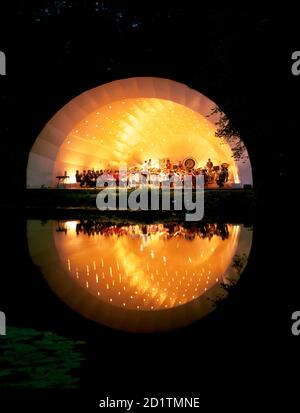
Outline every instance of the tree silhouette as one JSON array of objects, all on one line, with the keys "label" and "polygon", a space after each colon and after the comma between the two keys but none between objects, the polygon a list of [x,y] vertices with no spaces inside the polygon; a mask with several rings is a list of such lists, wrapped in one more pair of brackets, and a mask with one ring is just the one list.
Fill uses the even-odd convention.
[{"label": "tree silhouette", "polygon": [[208,116],[209,117],[215,114],[220,114],[220,119],[216,122],[217,130],[214,135],[218,138],[221,138],[230,145],[233,153],[233,158],[236,160],[241,160],[246,161],[248,158],[246,147],[239,134],[239,133],[228,117],[226,115],[217,105]]}]

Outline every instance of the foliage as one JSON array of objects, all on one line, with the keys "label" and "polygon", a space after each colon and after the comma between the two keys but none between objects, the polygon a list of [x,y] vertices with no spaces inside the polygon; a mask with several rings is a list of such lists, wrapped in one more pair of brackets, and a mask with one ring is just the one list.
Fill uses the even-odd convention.
[{"label": "foliage", "polygon": [[248,157],[246,149],[244,143],[240,137],[239,133],[235,127],[231,122],[227,116],[222,112],[220,108],[216,106],[208,117],[216,114],[220,114],[220,119],[216,122],[217,130],[215,133],[215,137],[221,138],[227,143],[229,144],[232,150],[233,154],[233,158],[236,160],[241,160],[245,162]]},{"label": "foliage", "polygon": [[50,389],[49,388],[63,389],[78,387],[79,378],[74,375],[84,358],[82,354],[76,350],[76,347],[83,344],[83,342],[70,340],[51,332],[42,332],[27,328],[8,327],[6,336],[0,336],[0,387],[13,388]]}]

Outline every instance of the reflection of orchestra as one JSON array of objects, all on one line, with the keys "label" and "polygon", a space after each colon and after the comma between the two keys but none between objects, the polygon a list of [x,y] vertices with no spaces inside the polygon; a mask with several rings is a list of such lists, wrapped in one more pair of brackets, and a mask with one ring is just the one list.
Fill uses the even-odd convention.
[{"label": "reflection of orchestra", "polygon": [[[149,236],[157,234],[164,239],[179,238],[188,240],[192,240],[198,237],[211,239],[213,236],[217,236],[224,240],[229,237],[229,233],[227,224],[219,224],[205,223],[191,224],[185,223],[181,224],[177,223],[155,224],[118,225],[111,225],[106,223],[102,223],[96,220],[89,219],[87,220],[82,220],[76,224],[76,235],[82,234],[90,236],[100,235],[107,236],[119,236],[142,237]],[[67,228],[60,224],[58,231],[67,233]]]},{"label": "reflection of orchestra", "polygon": [[194,159],[187,159],[185,162],[179,161],[175,164],[171,163],[170,159],[163,160],[160,167],[154,166],[151,159],[145,160],[141,166],[132,167],[124,174],[120,174],[118,170],[112,169],[106,169],[96,170],[93,168],[89,170],[83,170],[82,172],[76,171],[76,182],[82,187],[92,188],[97,186],[101,186],[100,181],[107,182],[104,186],[109,185],[109,182],[114,180],[116,187],[120,186],[132,188],[138,187],[143,183],[157,187],[162,188],[167,181],[172,180],[171,187],[182,187],[186,176],[190,176],[192,181],[192,186],[196,188],[196,177],[202,175],[204,179],[204,185],[207,187],[216,183],[221,189],[228,182],[229,174],[228,169],[229,165],[225,162],[220,165],[214,165],[210,158],[209,158],[205,166],[196,168]]}]

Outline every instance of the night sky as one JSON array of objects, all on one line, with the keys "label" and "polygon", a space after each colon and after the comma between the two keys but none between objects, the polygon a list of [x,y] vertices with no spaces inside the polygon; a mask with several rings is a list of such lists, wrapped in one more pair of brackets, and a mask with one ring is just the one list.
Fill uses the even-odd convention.
[{"label": "night sky", "polygon": [[282,76],[280,65],[274,65],[274,57],[282,52],[277,23],[272,9],[241,6],[234,8],[213,5],[196,6],[196,2],[150,1],[43,1],[27,3],[19,2],[1,15],[3,23],[1,27],[0,47],[7,55],[7,76],[1,76],[1,114],[5,120],[1,124],[2,140],[8,143],[6,162],[9,169],[13,171],[12,184],[20,188],[25,187],[25,173],[28,153],[36,137],[47,121],[69,100],[86,90],[113,80],[135,76],[159,76],[182,82],[206,95],[220,106],[227,114],[247,145],[253,166],[255,185],[259,187],[265,184],[265,163],[272,166],[272,180],[282,180],[285,172],[285,150],[274,137],[277,133],[273,120],[277,108],[274,103],[278,97],[278,74]]}]

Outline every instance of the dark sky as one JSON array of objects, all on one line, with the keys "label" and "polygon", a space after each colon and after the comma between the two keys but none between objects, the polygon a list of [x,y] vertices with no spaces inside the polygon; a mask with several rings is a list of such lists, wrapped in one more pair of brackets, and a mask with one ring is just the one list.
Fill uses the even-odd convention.
[{"label": "dark sky", "polygon": [[1,135],[5,137],[7,157],[5,167],[14,171],[12,183],[20,187],[25,186],[25,173],[28,153],[37,135],[53,114],[72,98],[88,89],[113,80],[134,76],[158,76],[180,81],[208,96],[225,111],[239,131],[247,145],[254,168],[254,176],[257,185],[264,185],[261,179],[265,164],[272,166],[273,179],[282,179],[285,172],[285,149],[276,137],[279,128],[273,124],[279,115],[274,104],[285,87],[279,79],[284,77],[289,67],[286,63],[276,63],[281,59],[289,59],[288,52],[282,42],[281,28],[272,8],[240,5],[234,7],[191,1],[178,2],[172,1],[44,1],[33,2],[19,1],[0,14],[1,23],[0,50],[5,51],[7,58],[7,76],[0,78],[1,114],[4,120],[1,124]]}]

